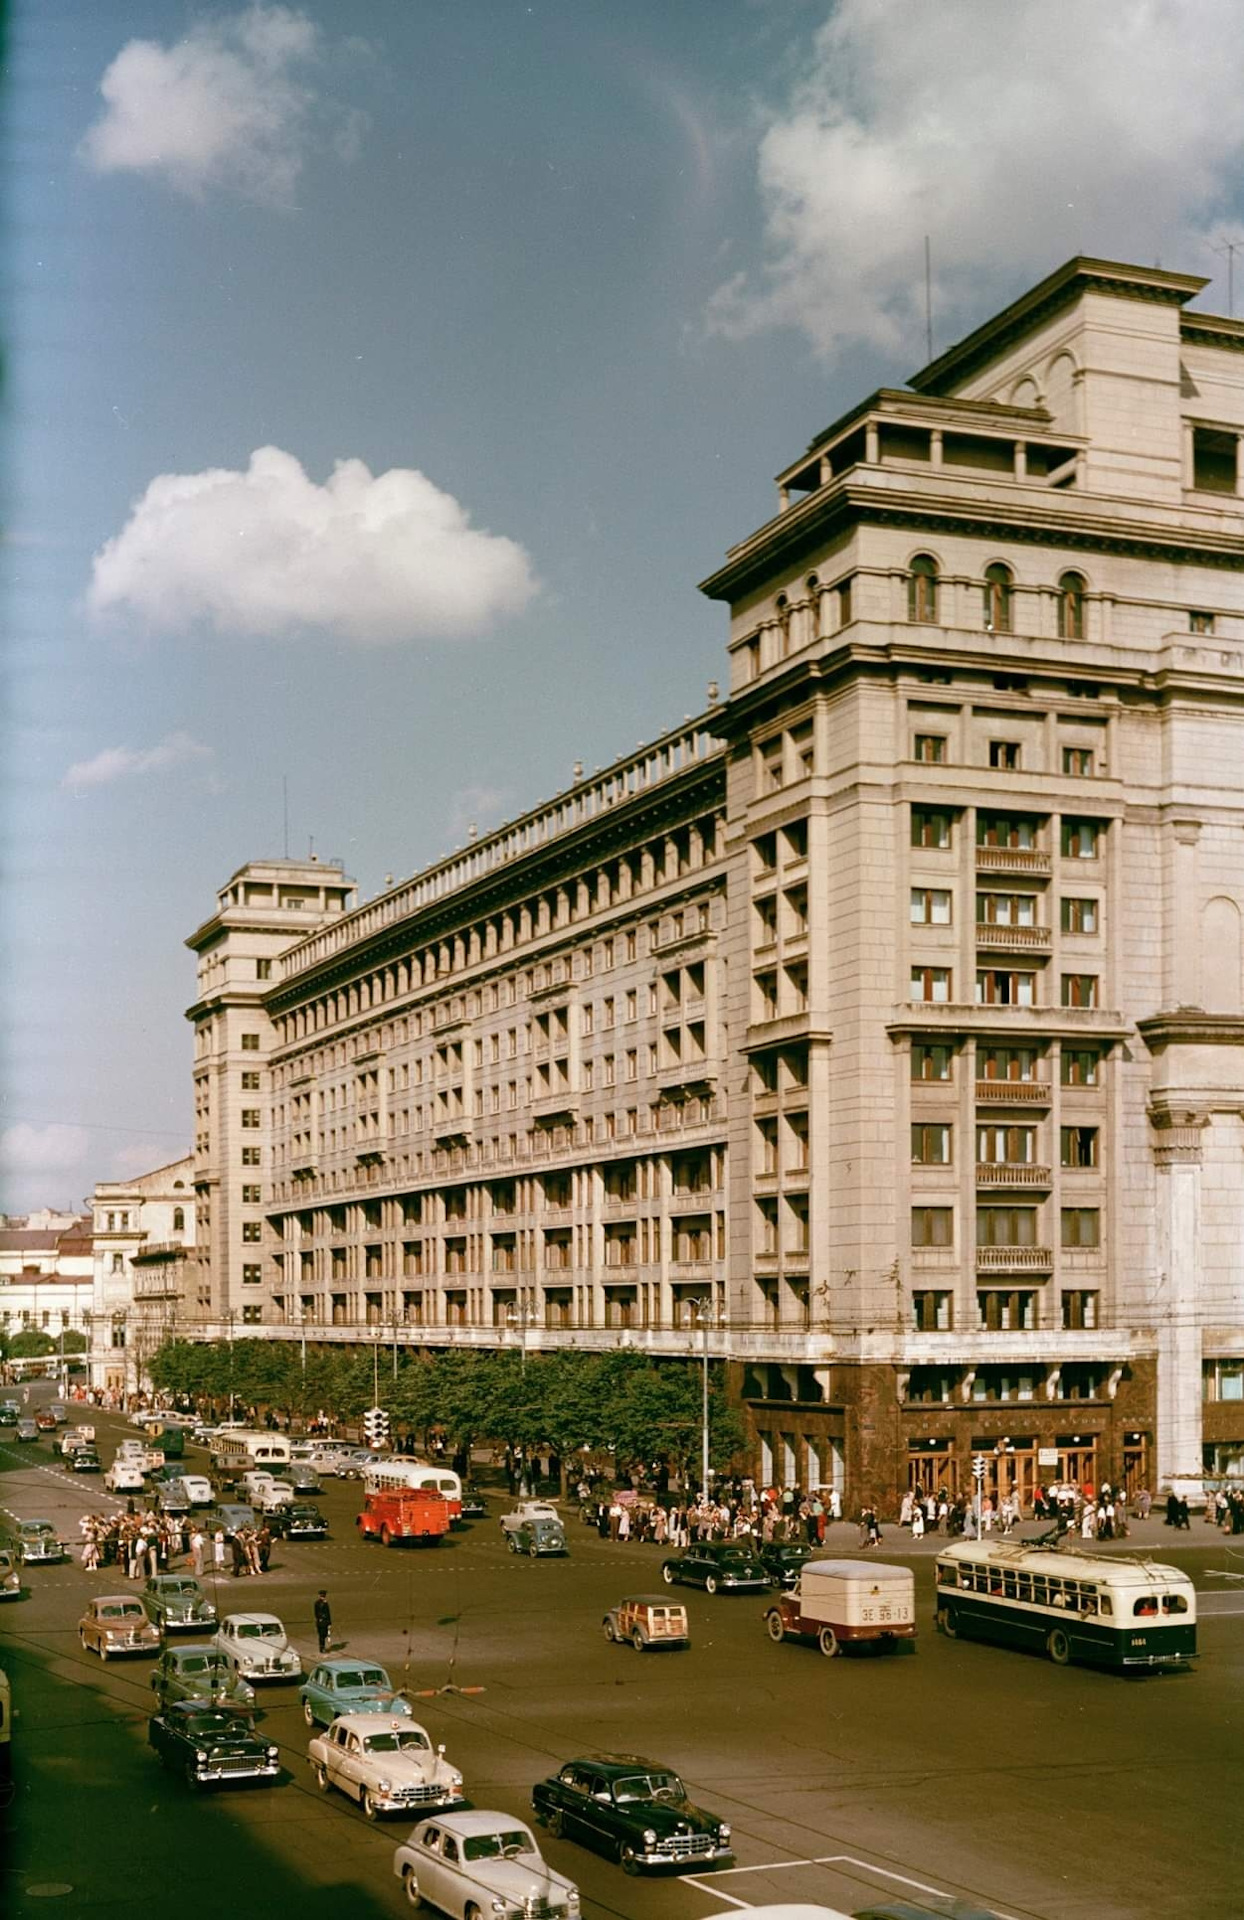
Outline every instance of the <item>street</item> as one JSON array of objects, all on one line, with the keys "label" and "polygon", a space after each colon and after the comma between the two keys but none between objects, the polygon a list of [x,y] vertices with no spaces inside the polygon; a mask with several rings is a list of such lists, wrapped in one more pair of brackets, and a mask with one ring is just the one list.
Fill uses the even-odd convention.
[{"label": "street", "polygon": [[[355,1541],[358,1483],[327,1481],[321,1504],[331,1523],[326,1543],[276,1546],[267,1577],[217,1583],[220,1613],[258,1608],[279,1614],[309,1666],[316,1654],[311,1609],[317,1587],[329,1590],[336,1646],[383,1661],[396,1685],[427,1693],[415,1711],[463,1774],[472,1803],[530,1817],[531,1784],[583,1751],[630,1751],[677,1767],[695,1799],[733,1824],[736,1868],[674,1879],[627,1879],[615,1864],[563,1840],[541,1839],[550,1862],[579,1883],[590,1920],[692,1920],[777,1900],[819,1902],[851,1912],[890,1897],[924,1902],[936,1914],[951,1894],[1020,1920],[1239,1920],[1244,1872],[1239,1783],[1244,1747],[1244,1546],[1202,1525],[1174,1536],[1153,1520],[1127,1546],[1177,1561],[1199,1588],[1200,1656],[1194,1673],[1129,1679],[934,1634],[933,1553],[887,1527],[881,1555],[916,1567],[919,1637],[913,1652],[826,1661],[810,1646],[770,1644],[758,1599],[679,1590],[691,1616],[691,1650],[645,1655],[604,1641],[603,1611],[626,1592],[661,1591],[659,1548],[609,1544],[568,1512],[569,1559],[529,1561],[507,1554],[497,1520],[507,1501],[433,1550],[387,1551]],[[403,1898],[390,1861],[408,1819],[369,1824],[352,1802],[316,1791],[294,1685],[260,1692],[264,1734],[280,1746],[285,1771],[275,1787],[194,1793],[162,1770],[146,1743],[149,1659],[101,1664],[78,1647],[75,1626],[89,1595],[125,1589],[115,1567],[86,1574],[71,1561],[25,1572],[29,1594],[0,1614],[0,1650],[13,1687],[15,1796],[4,1868],[4,1911],[17,1920],[63,1908],[98,1920],[155,1905],[181,1916],[258,1913],[286,1901],[302,1920],[395,1914]],[[80,1514],[116,1510],[101,1486],[64,1473],[46,1441],[19,1446],[7,1431],[0,1442],[0,1503],[13,1515],[47,1517],[76,1548]],[[105,1463],[128,1428],[119,1417],[94,1414]],[[855,1555],[855,1527],[833,1528],[827,1549]]]}]

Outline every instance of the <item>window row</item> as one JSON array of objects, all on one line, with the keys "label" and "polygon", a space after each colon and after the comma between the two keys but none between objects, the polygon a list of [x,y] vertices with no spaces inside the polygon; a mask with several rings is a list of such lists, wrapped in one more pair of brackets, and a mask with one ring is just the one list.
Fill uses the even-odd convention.
[{"label": "window row", "polygon": [[[1035,1206],[981,1206],[976,1209],[976,1247],[1035,1248],[1042,1244],[1040,1238],[1041,1210]],[[952,1207],[920,1205],[911,1208],[911,1247],[952,1247],[955,1243],[955,1211]],[[1101,1246],[1101,1212],[1099,1208],[1065,1207],[1060,1210],[1060,1243],[1064,1249],[1095,1249]]]},{"label": "window row", "polygon": [[[1036,1289],[979,1289],[976,1296],[976,1329],[1004,1331],[1030,1327],[1036,1325],[1038,1297]],[[919,1289],[913,1292],[911,1330],[915,1332],[949,1332],[955,1329],[954,1295],[945,1289]],[[1064,1330],[1094,1330],[1099,1326],[1101,1293],[1097,1290],[1074,1289],[1062,1292],[1058,1304],[1059,1322]]]},{"label": "window row", "polygon": [[[975,977],[974,1005],[1035,1007],[1045,1004],[1037,987],[1043,976],[1040,970],[1023,968],[986,968],[977,970]],[[954,1004],[953,968],[918,965],[910,969],[910,1001],[923,1004]],[[1059,1004],[1065,1008],[1094,1009],[1101,1005],[1099,975],[1063,972],[1060,976]]]},{"label": "window row", "polygon": [[[1042,834],[1047,821],[1041,816],[977,809],[976,816],[975,846],[979,849],[1031,853],[1043,853]],[[957,810],[912,805],[910,816],[910,844],[918,849],[950,850],[958,817]],[[1103,851],[1108,824],[1105,820],[1062,816],[1059,825],[1060,852],[1065,859],[1097,859]]]},{"label": "window row", "polygon": [[[993,633],[1013,632],[1016,584],[1012,568],[1001,562],[986,567],[981,586],[980,615],[985,631]],[[941,577],[938,561],[929,554],[917,554],[909,564],[907,598],[908,619],[913,623],[938,624]],[[1059,638],[1083,640],[1085,633],[1085,609],[1088,586],[1084,575],[1070,570],[1061,575],[1057,584],[1056,619]]]},{"label": "window row", "polygon": [[[914,735],[912,758],[924,765],[949,765],[949,736],[941,733],[919,732]],[[1063,745],[1061,752],[1061,772],[1068,777],[1091,777],[1096,773],[1097,759],[1095,748],[1079,745]],[[988,742],[988,765],[991,770],[1018,771],[1023,767],[1023,742],[1009,739],[993,739]],[[1039,764],[1035,771],[1046,771]]]},{"label": "window row", "polygon": [[[977,891],[975,921],[977,926],[1011,928],[1038,928],[1044,925],[1041,915],[1042,895],[994,891]],[[911,887],[909,897],[909,919],[912,926],[948,926],[953,924],[953,890],[939,888]],[[1095,935],[1100,931],[1101,902],[1096,896],[1063,896],[1059,903],[1061,931],[1072,934]]]},{"label": "window row", "polygon": [[[1038,1129],[1035,1125],[1011,1124],[976,1126],[976,1164],[983,1166],[1033,1166],[1038,1164]],[[953,1123],[942,1122],[919,1122],[910,1124],[911,1164],[922,1166],[953,1164]],[[1092,1170],[1100,1167],[1100,1128],[1093,1126],[1061,1126],[1059,1130],[1060,1167],[1071,1170]]]},{"label": "window row", "polygon": [[[976,1051],[977,1080],[1037,1086],[1042,1084],[1047,1058],[1041,1049],[1032,1047],[978,1044]],[[949,1043],[914,1040],[911,1047],[910,1068],[912,1081],[951,1083],[957,1048]],[[1063,1085],[1092,1087],[1100,1084],[1103,1057],[1100,1049],[1063,1047],[1060,1054],[1060,1080]]]}]

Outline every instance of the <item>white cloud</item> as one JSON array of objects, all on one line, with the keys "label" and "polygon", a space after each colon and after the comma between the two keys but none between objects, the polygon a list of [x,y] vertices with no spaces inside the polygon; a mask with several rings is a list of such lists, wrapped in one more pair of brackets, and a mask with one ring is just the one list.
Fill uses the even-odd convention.
[{"label": "white cloud", "polygon": [[84,136],[79,152],[99,172],[134,171],[159,176],[176,190],[199,198],[211,189],[228,189],[269,204],[289,203],[316,119],[325,115],[336,127],[329,140],[341,159],[353,158],[359,131],[359,117],[337,114],[301,76],[321,57],[320,31],[305,14],[289,7],[256,4],[243,12],[202,21],[169,47],[148,39],[131,39],[107,68],[99,85],[106,109]]},{"label": "white cloud", "polygon": [[202,620],[223,631],[270,637],[308,628],[330,629],[362,644],[388,644],[416,638],[467,635],[525,606],[537,589],[527,554],[515,541],[471,527],[465,509],[417,470],[395,468],[375,477],[360,459],[342,460],[324,485],[314,483],[294,456],[268,446],[253,453],[246,471],[213,470],[191,475],[163,474],[151,482],[122,531],[95,555],[89,602],[95,612],[129,609],[151,627],[180,630]]},{"label": "white cloud", "polygon": [[193,739],[189,734],[179,731],[171,733],[155,746],[143,749],[121,746],[104,749],[88,760],[76,762],[63,775],[62,786],[77,791],[123,779],[164,771],[211,757],[211,749]]},{"label": "white cloud", "polygon": [[42,1127],[19,1122],[0,1133],[0,1168],[6,1176],[62,1174],[79,1166],[88,1156],[89,1137],[85,1128],[57,1122]]},{"label": "white cloud", "polygon": [[1214,271],[1207,242],[1228,210],[1244,156],[1244,43],[1237,0],[1128,0],[1128,4],[1086,5],[1082,0],[842,0],[815,39],[804,74],[761,139],[758,164],[768,254],[759,274],[738,274],[710,302],[709,327],[734,338],[777,324],[799,328],[827,355],[853,341],[924,358],[923,238],[932,237],[936,344],[944,346],[1023,276],[1039,275],[1079,252]]}]

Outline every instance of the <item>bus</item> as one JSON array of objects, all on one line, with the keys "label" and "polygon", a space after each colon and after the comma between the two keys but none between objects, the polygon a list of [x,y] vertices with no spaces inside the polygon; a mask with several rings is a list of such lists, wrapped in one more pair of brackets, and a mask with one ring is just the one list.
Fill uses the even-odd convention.
[{"label": "bus", "polygon": [[437,1465],[392,1456],[378,1459],[363,1471],[364,1493],[373,1494],[401,1488],[425,1489],[440,1493],[448,1503],[451,1525],[461,1524],[462,1489],[460,1476],[451,1470]]},{"label": "bus", "polygon": [[227,1477],[230,1473],[256,1467],[280,1468],[288,1465],[291,1458],[291,1443],[287,1435],[269,1431],[234,1427],[220,1429],[211,1442],[210,1448],[213,1471],[219,1471]]},{"label": "bus", "polygon": [[1196,1654],[1196,1598],[1191,1579],[1179,1569],[1137,1556],[1107,1557],[1045,1543],[960,1542],[940,1551],[936,1564],[937,1627],[947,1638],[972,1637],[1045,1652],[1056,1666],[1076,1661],[1125,1670],[1186,1667]]}]

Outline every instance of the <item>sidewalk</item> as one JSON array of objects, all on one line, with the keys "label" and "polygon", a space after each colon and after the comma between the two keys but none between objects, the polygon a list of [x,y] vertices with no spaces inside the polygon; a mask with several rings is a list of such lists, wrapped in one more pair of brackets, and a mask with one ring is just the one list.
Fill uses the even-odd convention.
[{"label": "sidewalk", "polygon": [[[1078,1551],[1122,1554],[1139,1552],[1158,1559],[1182,1549],[1231,1546],[1244,1558],[1244,1535],[1230,1536],[1194,1515],[1190,1531],[1167,1527],[1157,1511],[1146,1520],[1129,1519],[1127,1537],[1100,1541],[1082,1538],[1078,1530],[1069,1531],[1059,1545]],[[933,1556],[944,1547],[967,1540],[968,1536],[926,1532],[920,1540],[912,1540],[909,1528],[882,1521],[880,1549],[868,1549],[881,1559],[889,1555]],[[815,1550],[819,1556],[858,1551],[860,1545],[858,1524],[842,1521],[827,1527],[824,1543]],[[983,1536],[984,1544],[1030,1543],[1052,1532],[1054,1522],[1025,1519],[1006,1537],[998,1526]]]}]

